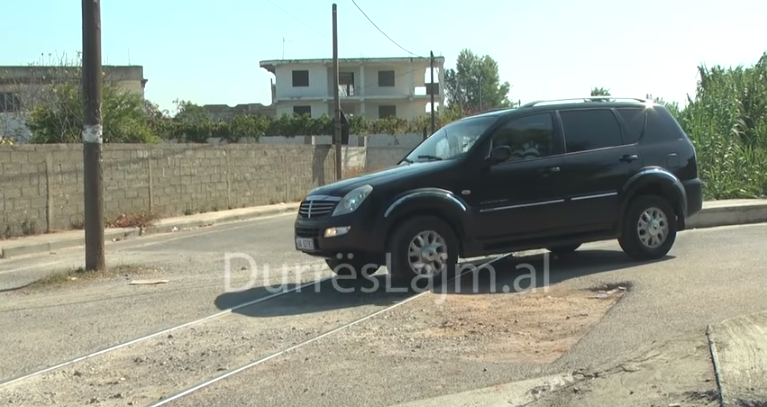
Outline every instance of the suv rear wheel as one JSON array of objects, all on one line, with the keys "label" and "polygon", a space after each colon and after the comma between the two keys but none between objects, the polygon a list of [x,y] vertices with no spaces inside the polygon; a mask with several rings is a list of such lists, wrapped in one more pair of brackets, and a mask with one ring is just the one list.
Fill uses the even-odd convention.
[{"label": "suv rear wheel", "polygon": [[666,255],[674,244],[677,232],[677,226],[676,215],[670,203],[662,197],[654,195],[641,195],[632,202],[627,211],[619,243],[624,252],[631,257],[638,260],[651,260],[658,259]]},{"label": "suv rear wheel", "polygon": [[412,280],[416,278],[432,282],[437,278],[451,278],[456,271],[458,260],[458,245],[457,238],[452,228],[445,222],[437,217],[427,216],[418,216],[407,220],[396,228],[389,243],[389,250],[391,254],[391,267],[389,271],[394,278]]}]

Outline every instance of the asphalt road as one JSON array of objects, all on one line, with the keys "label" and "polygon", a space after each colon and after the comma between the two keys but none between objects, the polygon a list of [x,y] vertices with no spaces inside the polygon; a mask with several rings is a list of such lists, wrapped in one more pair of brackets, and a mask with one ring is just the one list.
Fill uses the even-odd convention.
[{"label": "asphalt road", "polygon": [[[392,357],[385,352],[372,352],[371,337],[387,337],[439,305],[419,299],[400,306],[389,318],[385,313],[220,381],[170,405],[282,405],[385,406],[605,363],[646,344],[704,330],[706,325],[735,315],[767,309],[767,299],[764,295],[767,225],[758,225],[683,232],[667,260],[648,264],[628,263],[614,242],[585,245],[575,256],[550,261],[550,283],[581,288],[610,283],[629,285],[632,289],[589,333],[561,358],[551,365],[465,360],[425,347],[411,355]],[[292,215],[175,234],[145,237],[108,244],[108,263],[157,267],[154,277],[170,280],[166,285],[130,286],[126,278],[70,284],[66,289],[12,290],[44,274],[81,265],[82,251],[70,250],[48,255],[0,261],[0,337],[0,345],[8,351],[0,364],[0,380],[22,375],[81,355],[220,311],[230,306],[271,295],[262,285],[331,276],[320,263],[294,251],[292,244]],[[207,362],[171,353],[177,370],[198,372],[175,378],[175,392],[193,384],[197,380],[288,346],[406,299],[409,294],[356,294],[344,296],[329,290],[291,294],[244,308],[195,332],[188,330],[173,335],[193,345],[211,350],[217,356]],[[94,378],[120,374],[127,368],[120,360],[135,360],[150,350],[146,344],[109,359],[78,367],[80,373],[92,371]],[[231,287],[252,287],[239,293],[225,293],[226,253],[250,256],[230,261]],[[515,275],[514,262],[507,259],[494,264],[508,283]],[[521,258],[542,271],[541,257]],[[99,364],[119,370],[97,372]],[[210,338],[231,338],[231,346]],[[138,399],[134,405],[145,405],[151,401]],[[42,386],[29,391],[45,393]],[[34,403],[46,404],[39,396]]]}]

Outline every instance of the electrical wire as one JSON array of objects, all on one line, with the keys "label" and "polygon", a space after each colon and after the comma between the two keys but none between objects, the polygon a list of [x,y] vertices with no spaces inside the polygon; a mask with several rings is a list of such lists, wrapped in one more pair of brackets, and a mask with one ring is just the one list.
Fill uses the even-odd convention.
[{"label": "electrical wire", "polygon": [[[328,35],[324,34],[313,27],[304,22],[275,3],[271,0],[265,0],[278,9],[298,22],[326,39],[331,40],[331,39]],[[348,50],[353,52],[361,56],[364,55],[360,52],[345,46],[343,47]]]},{"label": "electrical wire", "polygon": [[406,49],[399,44],[390,37],[372,21],[356,2],[355,0],[351,0],[354,5],[372,25],[388,39],[394,44],[398,47],[412,56],[423,58],[423,57],[416,54]]}]

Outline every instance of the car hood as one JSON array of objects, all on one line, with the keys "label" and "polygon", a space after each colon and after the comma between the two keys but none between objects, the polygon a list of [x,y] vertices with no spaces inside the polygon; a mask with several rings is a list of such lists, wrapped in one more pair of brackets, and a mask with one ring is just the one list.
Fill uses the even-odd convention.
[{"label": "car hood", "polygon": [[342,196],[354,189],[361,186],[368,184],[374,187],[379,187],[394,182],[400,183],[403,180],[420,178],[449,165],[450,161],[435,161],[429,162],[399,165],[375,172],[355,177],[334,182],[330,184],[316,188],[310,191],[309,195],[321,195]]}]

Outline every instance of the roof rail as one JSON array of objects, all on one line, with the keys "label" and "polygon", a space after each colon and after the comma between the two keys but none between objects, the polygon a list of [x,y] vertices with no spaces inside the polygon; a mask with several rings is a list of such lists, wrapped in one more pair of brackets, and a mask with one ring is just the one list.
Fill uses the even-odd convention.
[{"label": "roof rail", "polygon": [[557,99],[547,100],[538,100],[526,103],[521,106],[523,108],[536,106],[540,104],[547,103],[552,103],[570,101],[575,101],[588,102],[603,99],[607,101],[629,100],[636,101],[642,103],[646,103],[650,100],[644,98],[626,97],[600,96],[588,96],[590,97],[574,98]]}]

